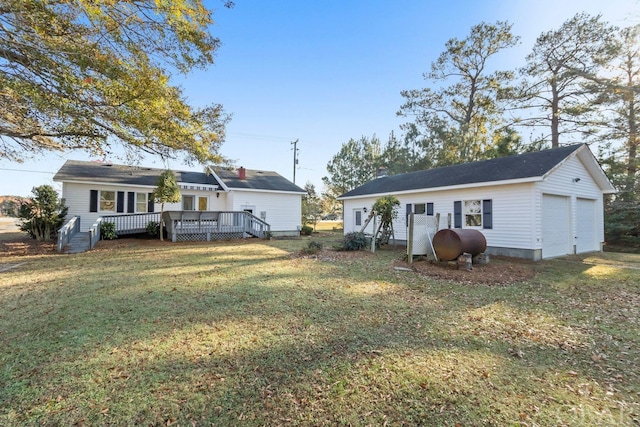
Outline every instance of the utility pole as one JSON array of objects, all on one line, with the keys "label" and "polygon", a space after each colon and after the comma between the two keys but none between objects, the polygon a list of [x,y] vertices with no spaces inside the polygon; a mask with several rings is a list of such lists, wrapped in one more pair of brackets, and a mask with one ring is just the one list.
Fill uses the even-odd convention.
[{"label": "utility pole", "polygon": [[297,143],[299,142],[299,138],[294,141],[290,143],[293,145],[293,182],[295,185],[296,177],[296,169],[298,162],[298,154]]}]

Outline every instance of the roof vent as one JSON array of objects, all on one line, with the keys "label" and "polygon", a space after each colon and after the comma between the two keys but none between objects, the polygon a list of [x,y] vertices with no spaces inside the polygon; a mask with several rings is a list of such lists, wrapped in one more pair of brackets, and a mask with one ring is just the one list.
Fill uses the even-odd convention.
[{"label": "roof vent", "polygon": [[239,179],[243,180],[246,179],[246,170],[245,168],[241,166],[238,170],[238,175]]}]

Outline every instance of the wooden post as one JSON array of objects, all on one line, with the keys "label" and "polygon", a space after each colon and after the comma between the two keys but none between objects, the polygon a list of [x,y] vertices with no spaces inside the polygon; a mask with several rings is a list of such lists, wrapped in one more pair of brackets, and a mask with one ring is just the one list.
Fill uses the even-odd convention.
[{"label": "wooden post", "polygon": [[391,234],[393,242],[394,249],[395,247],[396,249],[395,233],[394,234],[393,222],[391,222]]},{"label": "wooden post", "polygon": [[374,253],[375,253],[376,240],[377,235],[376,228],[376,224],[377,218],[374,212],[373,217],[373,227],[372,232],[373,230],[371,241],[371,252]]},{"label": "wooden post", "polygon": [[413,261],[413,244],[414,218],[414,214],[412,211],[409,215],[409,225],[407,235],[407,249],[408,261],[409,265],[411,265]]}]

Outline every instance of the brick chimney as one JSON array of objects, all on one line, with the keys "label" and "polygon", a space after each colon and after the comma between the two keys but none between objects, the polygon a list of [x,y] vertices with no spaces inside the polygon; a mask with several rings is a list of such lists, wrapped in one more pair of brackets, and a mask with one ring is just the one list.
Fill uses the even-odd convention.
[{"label": "brick chimney", "polygon": [[246,179],[246,170],[245,168],[241,166],[238,170],[238,175],[239,179],[243,180]]}]

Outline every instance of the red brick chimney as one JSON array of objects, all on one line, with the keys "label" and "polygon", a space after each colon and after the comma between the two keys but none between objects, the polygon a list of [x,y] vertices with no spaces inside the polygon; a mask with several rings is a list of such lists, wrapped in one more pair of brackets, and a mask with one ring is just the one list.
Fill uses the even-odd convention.
[{"label": "red brick chimney", "polygon": [[245,168],[241,166],[238,170],[238,175],[241,180],[242,180],[246,179],[246,170]]}]

